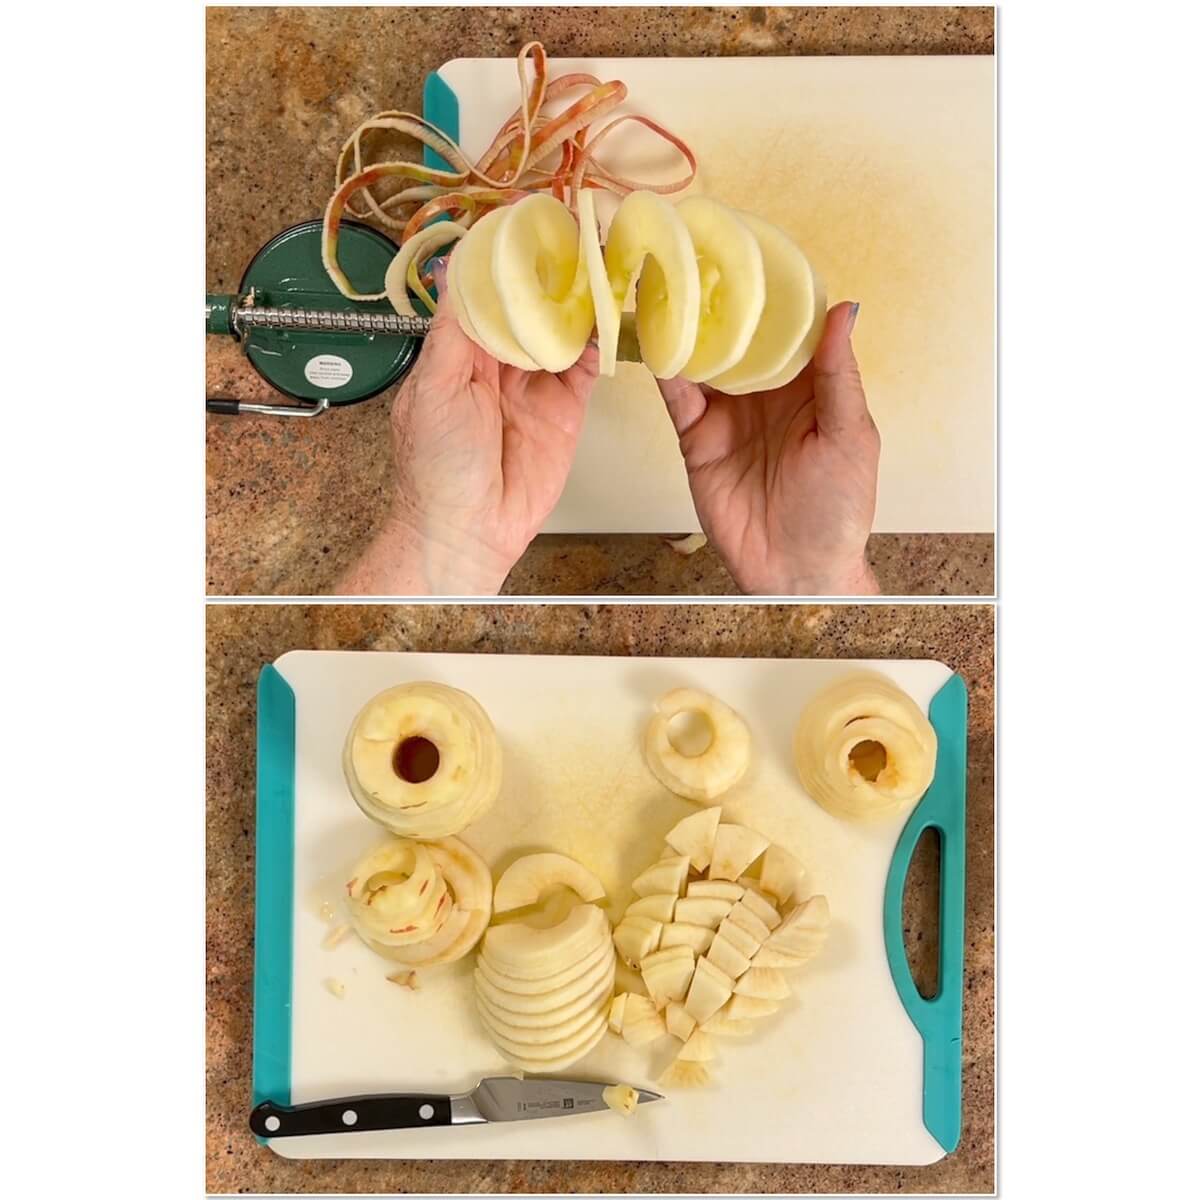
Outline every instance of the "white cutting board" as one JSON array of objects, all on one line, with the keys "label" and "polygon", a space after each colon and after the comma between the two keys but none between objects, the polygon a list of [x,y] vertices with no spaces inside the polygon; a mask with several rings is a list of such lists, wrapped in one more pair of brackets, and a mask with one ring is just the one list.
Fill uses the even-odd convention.
[{"label": "white cutting board", "polygon": [[[628,83],[629,95],[621,110],[648,115],[684,137],[700,158],[695,189],[767,218],[791,232],[827,283],[830,303],[851,298],[862,305],[853,340],[883,444],[875,530],[882,532],[990,532],[994,529],[995,399],[994,340],[994,61],[991,56],[680,59],[551,59],[551,77],[577,70]],[[628,363],[595,391],[574,468],[546,532],[673,532],[699,529],[673,431],[649,372]],[[486,148],[500,123],[520,104],[513,59],[455,59],[438,72],[460,99],[460,144],[472,159]],[[600,159],[620,173],[661,183],[682,173],[676,152],[645,130],[631,124],[612,134]],[[613,203],[602,193],[602,220],[606,227]]]},{"label": "white cutting board", "polygon": [[[756,748],[748,775],[722,800],[727,817],[749,824],[793,852],[808,869],[808,891],[826,893],[834,920],[824,954],[798,975],[795,993],[751,1040],[721,1042],[714,1086],[699,1092],[676,1091],[627,1120],[605,1114],[491,1126],[342,1134],[274,1140],[272,1148],[288,1157],[344,1157],[681,1160],[923,1164],[944,1154],[922,1122],[922,1043],[890,980],[882,933],[884,880],[906,814],[870,829],[830,816],[803,793],[791,765],[790,738],[801,709],[817,688],[854,667],[851,661],[453,655],[295,651],[274,664],[296,694],[291,1103],[382,1091],[452,1092],[468,1089],[481,1075],[510,1073],[475,1018],[470,961],[420,972],[421,990],[412,993],[385,980],[394,967],[350,936],[331,950],[321,946],[331,927],[321,916],[321,902],[338,900],[350,866],[384,835],[360,813],[346,790],[340,763],[343,738],[355,714],[372,695],[399,682],[428,679],[466,689],[490,712],[504,749],[504,783],[494,810],[462,835],[496,873],[523,851],[552,848],[578,859],[602,878],[618,916],[632,896],[629,881],[661,854],[664,833],[696,807],[670,793],[649,773],[640,753],[640,734],[655,697],[674,686],[693,685],[714,692],[745,716]],[[670,1053],[665,1043],[653,1055],[611,1036],[566,1074],[651,1086]],[[898,682],[923,709],[952,672],[936,661],[889,661],[868,664]],[[346,985],[339,999],[324,984],[331,977]]]}]

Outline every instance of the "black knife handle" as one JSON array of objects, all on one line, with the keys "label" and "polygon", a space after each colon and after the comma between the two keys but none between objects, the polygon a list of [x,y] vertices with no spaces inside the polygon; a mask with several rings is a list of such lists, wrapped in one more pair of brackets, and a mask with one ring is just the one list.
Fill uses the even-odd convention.
[{"label": "black knife handle", "polygon": [[400,1129],[428,1126],[447,1126],[451,1124],[451,1102],[447,1095],[387,1094],[383,1095],[365,1095],[287,1106],[265,1101],[252,1110],[249,1121],[252,1131],[261,1137],[270,1138],[359,1131]]}]

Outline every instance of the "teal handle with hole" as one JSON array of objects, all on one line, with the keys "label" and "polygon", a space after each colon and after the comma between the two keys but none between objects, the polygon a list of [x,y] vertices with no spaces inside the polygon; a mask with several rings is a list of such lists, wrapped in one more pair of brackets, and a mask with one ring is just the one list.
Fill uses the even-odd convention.
[{"label": "teal handle with hole", "polygon": [[[966,794],[967,692],[963,678],[953,674],[931,701],[929,717],[939,739],[934,779],[901,833],[889,867],[884,894],[884,939],[891,975],[904,1008],[923,1039],[923,1120],[928,1130],[948,1154],[957,1147],[961,1133],[962,1085],[962,1013],[964,961]],[[934,829],[939,837],[940,877],[937,993],[931,998],[922,997],[913,980],[904,946],[903,925],[904,886],[917,843],[926,829]]]},{"label": "teal handle with hole", "polygon": [[[442,131],[448,138],[457,143],[459,136],[459,102],[456,94],[435,70],[426,77],[423,94],[423,118]],[[422,153],[425,167],[446,171],[453,170],[453,166],[427,145]]]},{"label": "teal handle with hole", "polygon": [[295,738],[296,704],[293,689],[273,665],[265,665],[260,672],[257,696],[257,755],[256,772],[254,964],[252,1104],[253,1108],[268,1100],[285,1106],[291,1103],[291,1061],[295,784]]}]

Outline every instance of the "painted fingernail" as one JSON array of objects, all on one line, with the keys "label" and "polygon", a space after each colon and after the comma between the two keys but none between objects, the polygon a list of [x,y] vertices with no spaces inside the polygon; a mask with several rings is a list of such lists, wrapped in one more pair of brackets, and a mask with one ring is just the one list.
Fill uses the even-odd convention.
[{"label": "painted fingernail", "polygon": [[854,302],[850,309],[847,325],[847,331],[848,337],[853,331],[857,318],[860,306],[859,302]]}]

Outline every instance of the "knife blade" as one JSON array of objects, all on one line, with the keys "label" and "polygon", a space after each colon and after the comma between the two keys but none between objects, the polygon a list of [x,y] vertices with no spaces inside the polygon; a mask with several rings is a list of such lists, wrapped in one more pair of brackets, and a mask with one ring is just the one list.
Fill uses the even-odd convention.
[{"label": "knife blade", "polygon": [[[522,1079],[515,1077],[487,1077],[468,1092],[452,1095],[394,1093],[337,1098],[296,1105],[282,1105],[266,1100],[252,1110],[249,1121],[251,1130],[260,1137],[271,1138],[308,1135],[531,1120],[596,1112],[606,1108],[602,1093],[610,1083],[559,1079]],[[637,1088],[640,1104],[663,1099],[661,1094]]]}]

